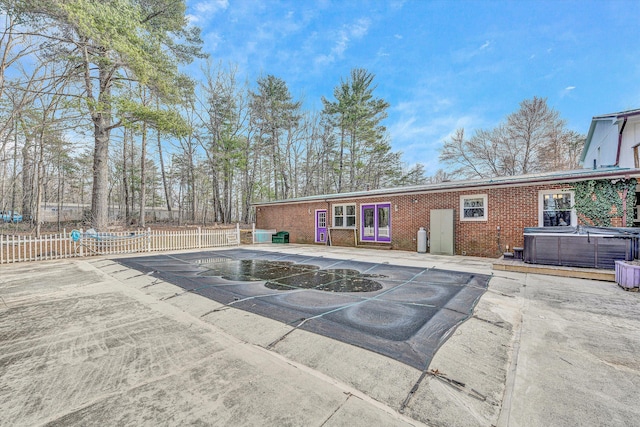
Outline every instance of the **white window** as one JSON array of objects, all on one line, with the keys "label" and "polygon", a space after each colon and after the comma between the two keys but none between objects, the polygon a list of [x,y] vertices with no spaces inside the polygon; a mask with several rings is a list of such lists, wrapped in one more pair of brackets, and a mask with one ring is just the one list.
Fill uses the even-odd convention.
[{"label": "white window", "polygon": [[460,221],[487,221],[487,213],[488,207],[486,194],[479,194],[475,195],[464,195],[460,196]]},{"label": "white window", "polygon": [[577,226],[577,218],[574,207],[574,195],[573,191],[565,190],[547,190],[539,192],[539,227],[567,226]]},{"label": "white window", "polygon": [[317,227],[320,228],[326,228],[326,211],[318,211],[317,216]]},{"label": "white window", "polygon": [[333,205],[333,226],[336,227],[351,228],[355,227],[356,223],[356,208],[355,204],[346,204],[342,205]]}]

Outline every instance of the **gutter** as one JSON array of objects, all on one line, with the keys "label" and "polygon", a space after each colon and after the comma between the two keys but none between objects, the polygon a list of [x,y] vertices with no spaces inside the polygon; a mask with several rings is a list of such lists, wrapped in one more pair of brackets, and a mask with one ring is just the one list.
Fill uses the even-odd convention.
[{"label": "gutter", "polygon": [[331,207],[330,203],[328,199],[323,200],[327,204],[326,213],[325,225],[327,228],[327,238],[325,244],[327,246],[332,246],[331,236],[330,233],[329,220],[331,217],[331,224],[333,227],[333,216],[331,211]]}]

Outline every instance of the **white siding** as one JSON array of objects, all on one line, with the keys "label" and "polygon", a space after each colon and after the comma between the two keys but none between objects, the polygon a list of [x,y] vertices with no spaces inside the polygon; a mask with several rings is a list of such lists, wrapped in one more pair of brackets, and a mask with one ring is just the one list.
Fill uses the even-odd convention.
[{"label": "white siding", "polygon": [[583,165],[584,168],[592,168],[595,160],[596,162],[596,167],[608,166],[615,165],[618,139],[618,126],[611,120],[597,120],[591,141]]},{"label": "white siding", "polygon": [[[595,159],[597,168],[615,165],[618,147],[618,141],[619,131],[623,123],[623,119],[620,119],[616,122],[611,119],[602,119],[596,121],[594,130],[589,148],[584,158],[583,167],[589,169],[593,168],[594,161]],[[634,147],[640,144],[640,117],[637,116],[628,118],[623,134],[619,162],[619,166],[623,168],[635,168],[634,153]]]},{"label": "white siding", "polygon": [[[634,147],[640,143],[640,118],[636,117],[630,117],[627,122],[623,134],[619,165],[620,167],[627,168],[631,168],[635,167],[634,154]],[[617,150],[617,143],[612,153],[615,157]]]}]

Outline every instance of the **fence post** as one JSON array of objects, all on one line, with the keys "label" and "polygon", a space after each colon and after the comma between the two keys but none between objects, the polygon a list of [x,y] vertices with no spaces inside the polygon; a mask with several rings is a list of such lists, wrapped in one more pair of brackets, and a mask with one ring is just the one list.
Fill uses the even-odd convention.
[{"label": "fence post", "polygon": [[198,231],[198,249],[201,249],[202,247],[202,231],[200,226],[199,225],[197,229]]},{"label": "fence post", "polygon": [[147,252],[150,252],[151,250],[151,229],[149,226],[147,229]]},{"label": "fence post", "polygon": [[4,248],[3,240],[4,238],[2,234],[0,234],[0,264],[4,263],[4,259],[3,246]]},{"label": "fence post", "polygon": [[84,256],[84,251],[83,244],[81,243],[83,239],[83,236],[84,232],[82,228],[81,227],[79,231],[80,233],[80,238],[78,241],[78,242],[80,246],[79,256],[82,257]]},{"label": "fence post", "polygon": [[255,241],[255,234],[256,230],[255,226],[255,222],[253,222],[252,225],[252,244],[253,244],[257,243]]},{"label": "fence post", "polygon": [[240,226],[238,222],[236,225],[237,242],[238,247],[240,244]]}]

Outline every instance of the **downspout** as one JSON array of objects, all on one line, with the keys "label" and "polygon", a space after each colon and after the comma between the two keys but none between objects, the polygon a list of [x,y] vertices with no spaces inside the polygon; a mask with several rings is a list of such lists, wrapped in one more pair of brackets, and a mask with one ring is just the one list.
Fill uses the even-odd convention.
[{"label": "downspout", "polygon": [[622,135],[626,125],[628,117],[624,115],[624,120],[621,128],[619,132],[618,144],[617,151],[615,166],[619,166],[620,155],[621,151],[622,139]]},{"label": "downspout", "polygon": [[[333,217],[331,216],[330,218],[330,212],[331,214],[330,208],[330,204],[329,200],[325,199],[325,201],[327,204],[327,216],[326,220],[327,230],[327,239],[325,243],[326,246],[332,246],[330,231],[331,229],[329,226],[329,219]],[[331,225],[333,225],[332,222]]]},{"label": "downspout", "polygon": [[627,200],[628,188],[625,188],[623,192],[622,199],[622,227],[627,227],[626,221],[627,219]]}]

